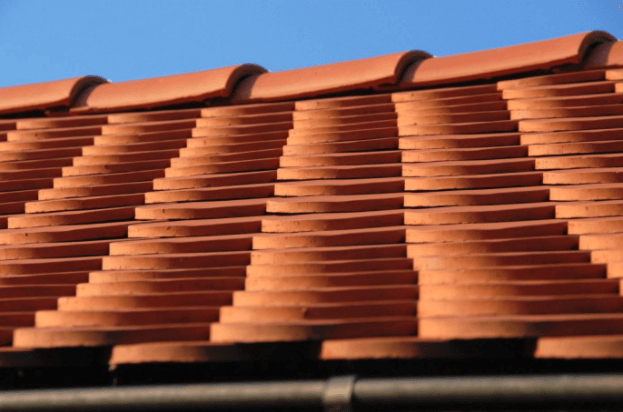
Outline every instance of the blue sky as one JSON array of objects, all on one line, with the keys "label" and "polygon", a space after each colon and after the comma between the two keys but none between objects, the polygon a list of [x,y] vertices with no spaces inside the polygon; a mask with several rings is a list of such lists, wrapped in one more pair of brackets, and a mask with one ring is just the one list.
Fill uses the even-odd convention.
[{"label": "blue sky", "polygon": [[59,79],[89,74],[101,75],[115,82],[202,70],[242,63],[255,63],[275,71],[367,57],[413,49],[420,49],[441,56],[523,43],[597,29],[606,30],[618,38],[623,38],[623,11],[618,10],[621,0],[500,0],[496,1],[344,0],[247,0],[240,1],[192,0],[0,0],[0,87]]}]

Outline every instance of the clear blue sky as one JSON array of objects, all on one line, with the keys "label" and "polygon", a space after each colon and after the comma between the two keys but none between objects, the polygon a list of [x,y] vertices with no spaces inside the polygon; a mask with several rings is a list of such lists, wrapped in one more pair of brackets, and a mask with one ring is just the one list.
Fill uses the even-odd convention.
[{"label": "clear blue sky", "polygon": [[0,87],[59,79],[88,74],[100,75],[114,82],[202,70],[249,62],[259,64],[272,71],[276,71],[373,56],[418,48],[440,56],[517,44],[597,29],[606,30],[618,38],[623,38],[623,12],[617,9],[622,0],[492,0],[488,1],[352,0],[168,0],[0,0]]}]

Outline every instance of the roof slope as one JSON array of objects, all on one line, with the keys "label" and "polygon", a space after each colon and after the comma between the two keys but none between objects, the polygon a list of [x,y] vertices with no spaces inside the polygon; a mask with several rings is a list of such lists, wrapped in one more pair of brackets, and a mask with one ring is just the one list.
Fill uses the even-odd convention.
[{"label": "roof slope", "polygon": [[[112,365],[155,362],[221,362],[273,357],[276,343],[319,344],[318,360],[391,358],[488,357],[493,344],[503,348],[508,339],[539,340],[534,357],[623,357],[620,280],[623,237],[623,68],[620,43],[600,31],[504,49],[423,60],[421,53],[407,53],[284,73],[257,74],[258,66],[240,66],[155,80],[100,85],[85,92],[62,117],[16,117],[0,121],[0,343],[0,366],[63,364],[57,348],[112,345]],[[56,109],[58,100],[16,107],[42,110]],[[178,104],[185,107],[128,112]],[[518,50],[534,59],[516,58]],[[455,62],[474,62],[458,69]]]}]

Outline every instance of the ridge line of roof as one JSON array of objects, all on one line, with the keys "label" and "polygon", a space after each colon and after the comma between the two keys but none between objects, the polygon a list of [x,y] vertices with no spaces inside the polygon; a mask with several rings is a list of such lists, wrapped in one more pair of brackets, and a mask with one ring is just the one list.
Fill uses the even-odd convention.
[{"label": "ridge line of roof", "polygon": [[623,43],[605,31],[592,31],[541,41],[435,58],[425,51],[414,50],[362,59],[276,72],[271,72],[256,64],[245,64],[175,75],[113,83],[97,76],[88,76],[42,83],[0,88],[0,115],[38,111],[44,111],[49,116],[59,109],[77,114],[102,113],[159,108],[188,104],[210,105],[223,99],[232,104],[243,104],[320,97],[341,93],[350,93],[363,90],[392,91],[434,86],[444,86],[472,81],[486,80],[535,71],[550,71],[558,67],[574,65],[581,69],[621,67],[623,63]]}]

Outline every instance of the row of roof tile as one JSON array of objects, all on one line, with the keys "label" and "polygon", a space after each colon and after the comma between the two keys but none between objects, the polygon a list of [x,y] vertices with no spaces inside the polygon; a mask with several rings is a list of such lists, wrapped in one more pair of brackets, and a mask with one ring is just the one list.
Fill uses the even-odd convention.
[{"label": "row of roof tile", "polygon": [[[468,85],[283,102],[171,110],[4,120],[0,157],[0,309],[0,366],[40,365],[48,348],[91,345],[115,345],[110,363],[233,361],[265,356],[271,360],[286,341],[322,343],[319,359],[491,356],[490,346],[478,346],[487,339],[538,339],[536,357],[623,356],[622,338],[623,156],[623,70],[573,68],[562,73],[536,76],[534,72],[497,82],[473,82]],[[559,350],[552,340],[578,338],[579,346],[567,343]]]},{"label": "row of roof tile", "polygon": [[116,83],[112,83],[98,76],[86,76],[44,83],[0,88],[0,115],[46,110],[50,115],[56,113],[101,113],[162,107],[191,103],[212,104],[214,98],[237,104],[254,102],[299,99],[368,89],[383,90],[395,90],[444,85],[503,77],[527,72],[564,70],[565,66],[582,64],[585,68],[623,67],[623,43],[604,31],[593,31],[548,40],[489,50],[436,58],[423,51],[409,51],[371,58],[271,73],[259,65],[245,64],[192,73]]}]

